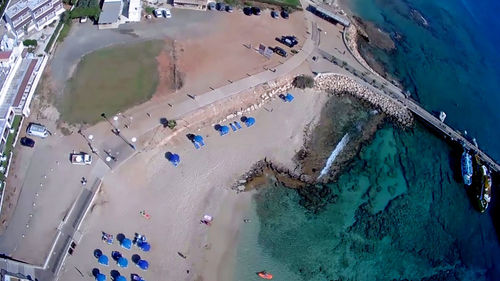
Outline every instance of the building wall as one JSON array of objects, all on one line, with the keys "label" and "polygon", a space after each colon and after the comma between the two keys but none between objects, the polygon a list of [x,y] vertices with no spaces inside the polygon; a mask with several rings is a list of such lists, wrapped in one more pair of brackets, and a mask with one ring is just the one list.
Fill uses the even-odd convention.
[{"label": "building wall", "polygon": [[35,7],[28,7],[28,9],[21,9],[15,14],[11,14],[5,13],[4,19],[7,24],[7,28],[13,32],[20,38],[36,28],[39,31],[44,27],[49,24],[65,11],[61,0],[50,0],[40,4],[39,6]]}]

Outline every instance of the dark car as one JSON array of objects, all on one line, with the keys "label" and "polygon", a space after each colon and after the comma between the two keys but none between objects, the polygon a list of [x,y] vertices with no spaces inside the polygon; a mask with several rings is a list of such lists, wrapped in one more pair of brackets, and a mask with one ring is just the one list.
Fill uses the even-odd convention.
[{"label": "dark car", "polygon": [[282,18],[287,19],[289,18],[289,13],[287,11],[283,10],[282,12],[281,10],[281,16]]},{"label": "dark car", "polygon": [[271,17],[277,19],[275,18],[279,18],[279,16],[277,12],[273,10],[272,12],[271,10]]},{"label": "dark car", "polygon": [[27,137],[22,137],[20,140],[20,144],[24,146],[30,147],[34,147],[35,143],[36,142],[32,139]]},{"label": "dark car", "polygon": [[280,47],[277,46],[272,49],[276,54],[277,54],[283,57],[287,57],[287,54],[285,50]]},{"label": "dark car", "polygon": [[212,2],[208,3],[208,9],[211,10],[215,10],[216,8],[216,3],[215,2]]},{"label": "dark car", "polygon": [[250,7],[244,7],[243,9],[243,13],[248,16],[251,16],[252,14],[252,8]]},{"label": "dark car", "polygon": [[284,38],[289,39],[291,41],[294,46],[298,44],[298,41],[296,37],[294,36],[284,36]]},{"label": "dark car", "polygon": [[294,40],[290,40],[292,39],[285,37],[287,36],[282,36],[281,38],[277,37],[275,38],[276,40],[277,41],[287,46],[288,47],[293,48],[295,45],[293,41]]},{"label": "dark car", "polygon": [[225,5],[227,6],[225,8],[226,12],[232,13],[233,12],[233,8],[229,5]]},{"label": "dark car", "polygon": [[216,4],[216,9],[220,11],[225,11],[225,4],[221,2],[220,2]]},{"label": "dark car", "polygon": [[256,15],[260,15],[261,13],[261,11],[259,7],[252,7],[251,9],[253,14]]}]

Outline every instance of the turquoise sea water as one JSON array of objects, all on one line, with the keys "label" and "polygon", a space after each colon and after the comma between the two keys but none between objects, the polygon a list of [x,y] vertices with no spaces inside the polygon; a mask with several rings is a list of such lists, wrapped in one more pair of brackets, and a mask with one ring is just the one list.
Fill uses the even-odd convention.
[{"label": "turquoise sea water", "polygon": [[336,196],[336,200],[318,214],[314,214],[299,205],[300,197],[296,191],[271,184],[256,195],[249,215],[253,223],[244,224],[237,251],[237,265],[234,280],[256,280],[255,271],[266,270],[272,272],[277,280],[396,280],[405,278],[411,280],[500,280],[500,249],[490,216],[480,214],[472,208],[463,186],[455,181],[455,176],[449,165],[450,148],[441,140],[427,132],[425,128],[418,126],[411,132],[403,132],[388,126],[378,132],[372,143],[365,147],[347,172],[342,175],[336,183],[327,185]]},{"label": "turquoise sea water", "polygon": [[[248,215],[253,223],[243,224],[236,256],[237,260],[234,280],[259,280],[255,272],[268,269],[278,280],[500,280],[500,248],[492,214],[497,211],[497,189],[493,188],[493,201],[487,214],[479,214],[471,205],[461,182],[455,155],[447,144],[419,124],[411,131],[404,132],[387,125],[377,133],[372,143],[368,144],[335,183],[327,184],[335,196],[322,212],[315,215],[300,205],[301,195],[294,190],[270,184],[256,195]],[[499,135],[500,113],[497,109],[500,104],[500,56],[497,48],[500,44],[500,20],[496,19],[500,8],[500,0],[475,1],[469,0],[351,0],[350,5],[353,12],[363,18],[374,22],[386,31],[402,35],[396,50],[390,53],[372,50],[390,73],[402,81],[420,103],[430,110],[445,110],[448,116],[446,122],[476,137],[480,146],[495,158],[500,160]],[[411,9],[416,9],[429,21],[429,27],[420,26],[410,15]]]},{"label": "turquoise sea water", "polygon": [[[470,135],[476,138],[480,146],[494,158],[500,161],[500,149],[497,144],[500,137],[498,126],[500,122],[500,53],[498,49],[500,42],[500,21],[498,17],[500,10],[500,0],[438,0],[349,0],[351,10],[362,18],[373,22],[385,31],[393,35],[398,34],[402,35],[402,40],[396,41],[396,51],[386,53],[372,49],[379,61],[383,62],[388,72],[396,76],[421,104],[430,111],[445,111],[447,115],[446,122],[459,130],[467,130]],[[410,14],[412,9],[418,10],[429,23],[428,27],[421,26]]]}]

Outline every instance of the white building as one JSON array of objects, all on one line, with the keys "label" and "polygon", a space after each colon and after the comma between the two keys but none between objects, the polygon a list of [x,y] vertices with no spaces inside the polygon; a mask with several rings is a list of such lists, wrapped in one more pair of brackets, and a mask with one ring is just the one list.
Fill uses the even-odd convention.
[{"label": "white building", "polygon": [[21,0],[9,6],[5,12],[4,19],[7,24],[8,30],[14,33],[16,36],[21,37],[25,35],[34,29],[39,31],[44,27],[57,19],[57,17],[65,11],[61,0]]},{"label": "white building", "polygon": [[30,112],[30,106],[35,90],[47,61],[47,56],[36,57],[31,54],[27,53],[22,44],[19,44],[14,40],[4,35],[0,48],[0,154],[3,152],[15,115],[29,116]]}]

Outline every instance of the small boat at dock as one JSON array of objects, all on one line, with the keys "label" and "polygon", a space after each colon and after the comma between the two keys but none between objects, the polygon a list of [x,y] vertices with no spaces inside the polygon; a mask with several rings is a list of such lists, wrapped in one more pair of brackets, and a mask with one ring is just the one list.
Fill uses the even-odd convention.
[{"label": "small boat at dock", "polygon": [[466,186],[470,186],[472,184],[473,166],[472,162],[472,158],[469,152],[465,150],[462,154],[461,161],[461,170],[462,176],[464,183]]},{"label": "small boat at dock", "polygon": [[481,180],[481,189],[479,195],[478,193],[479,209],[481,213],[485,212],[488,207],[491,197],[492,180],[491,175],[488,169],[485,165],[482,165],[481,168],[482,175]]}]

